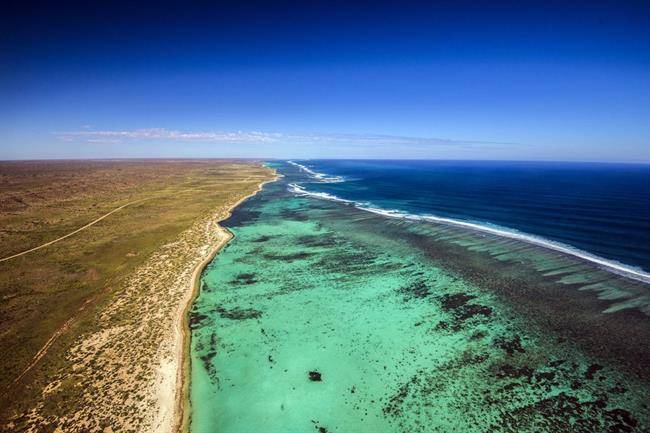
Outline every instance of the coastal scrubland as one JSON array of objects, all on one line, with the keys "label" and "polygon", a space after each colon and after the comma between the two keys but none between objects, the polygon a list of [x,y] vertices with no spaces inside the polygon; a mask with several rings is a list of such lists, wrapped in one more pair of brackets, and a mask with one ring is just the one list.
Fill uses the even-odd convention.
[{"label": "coastal scrubland", "polygon": [[[179,321],[191,292],[193,272],[228,236],[217,224],[237,202],[256,191],[261,182],[272,178],[272,171],[258,163],[243,161],[203,160],[118,160],[114,161],[36,161],[0,162],[0,346],[0,425],[4,431],[166,431],[172,425],[174,396],[163,395],[176,386]],[[2,260],[60,238],[64,239],[8,260]],[[76,232],[93,221],[97,223]]]}]

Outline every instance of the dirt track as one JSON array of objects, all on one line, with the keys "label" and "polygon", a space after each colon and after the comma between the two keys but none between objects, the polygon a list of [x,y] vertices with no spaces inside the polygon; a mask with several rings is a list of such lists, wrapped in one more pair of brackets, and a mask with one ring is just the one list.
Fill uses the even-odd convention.
[{"label": "dirt track", "polygon": [[46,247],[53,244],[65,239],[83,230],[88,228],[109,216],[114,213],[122,209],[131,205],[145,201],[154,198],[154,197],[147,198],[136,200],[125,204],[114,209],[91,222],[63,236],[38,246],[21,252],[4,258],[0,259],[0,263],[6,261]]}]

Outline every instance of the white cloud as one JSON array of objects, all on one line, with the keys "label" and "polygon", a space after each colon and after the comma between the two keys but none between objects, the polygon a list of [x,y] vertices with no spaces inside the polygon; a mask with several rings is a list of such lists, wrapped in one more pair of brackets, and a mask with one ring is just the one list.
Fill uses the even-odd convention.
[{"label": "white cloud", "polygon": [[194,142],[217,143],[266,144],[338,145],[371,147],[388,145],[426,147],[433,146],[472,147],[477,145],[484,146],[508,146],[517,144],[512,143],[481,141],[468,141],[429,137],[421,137],[390,135],[368,134],[322,133],[309,133],[305,134],[251,131],[226,132],[222,131],[182,131],[163,128],[154,128],[127,130],[90,130],[86,128],[82,131],[58,132],[53,135],[64,141],[71,142],[78,142],[112,144],[153,141],[160,142]]},{"label": "white cloud", "polygon": [[68,132],[58,132],[54,134],[63,141],[105,142],[109,140],[113,142],[141,141],[152,140],[177,141],[233,142],[246,142],[250,143],[273,142],[279,141],[283,135],[276,133],[268,133],[255,131],[245,132],[241,131],[233,132],[219,132],[215,131],[199,132],[188,132],[175,130],[171,130],[164,128],[149,128],[145,129],[125,130],[87,130]]}]

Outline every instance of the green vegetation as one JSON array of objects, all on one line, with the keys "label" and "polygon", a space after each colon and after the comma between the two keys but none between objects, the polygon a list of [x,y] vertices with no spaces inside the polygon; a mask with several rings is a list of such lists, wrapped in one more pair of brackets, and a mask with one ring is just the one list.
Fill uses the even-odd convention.
[{"label": "green vegetation", "polygon": [[[126,279],[157,250],[171,242],[200,218],[221,211],[256,189],[261,180],[270,178],[271,171],[258,164],[227,161],[157,161],[0,162],[0,258],[29,249],[69,233],[120,206],[133,201],[142,200],[116,212],[98,223],[68,238],[39,250],[0,263],[0,350],[3,354],[0,360],[0,426],[29,411],[42,394],[43,388],[52,376],[70,367],[65,354],[74,340],[97,328],[99,315],[108,302],[121,296]],[[66,387],[66,394],[48,403],[50,415],[57,416],[57,404],[75,404],[75,393],[82,391],[73,385]],[[120,313],[129,320],[137,321],[138,311],[136,305]],[[45,355],[29,369],[36,355],[45,347]],[[95,373],[101,375],[101,367]]]}]

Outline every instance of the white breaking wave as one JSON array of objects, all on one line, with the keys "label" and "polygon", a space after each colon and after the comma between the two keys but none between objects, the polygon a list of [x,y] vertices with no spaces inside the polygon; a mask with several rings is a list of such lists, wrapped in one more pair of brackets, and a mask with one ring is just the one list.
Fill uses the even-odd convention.
[{"label": "white breaking wave", "polygon": [[302,195],[314,197],[327,200],[335,201],[343,203],[357,205],[357,203],[353,201],[340,198],[336,196],[327,193],[321,192],[313,192],[305,190],[304,188],[297,184],[289,184],[289,191],[294,193],[298,195]]},{"label": "white breaking wave", "polygon": [[286,162],[297,167],[311,176],[319,182],[324,183],[338,183],[346,181],[343,177],[339,176],[329,176],[323,173],[316,172],[308,167],[304,165],[297,163],[293,161],[288,161]]},{"label": "white breaking wave", "polygon": [[418,221],[425,221],[455,226],[524,242],[573,256],[595,264],[608,271],[625,277],[646,283],[650,283],[650,273],[646,272],[641,269],[626,265],[617,261],[606,259],[563,243],[554,241],[512,229],[505,228],[432,215],[421,215],[405,213],[398,210],[390,210],[374,207],[368,203],[361,203],[341,198],[331,194],[308,191],[296,184],[289,184],[289,191],[295,194],[339,202],[354,206],[359,209],[387,217]]}]

